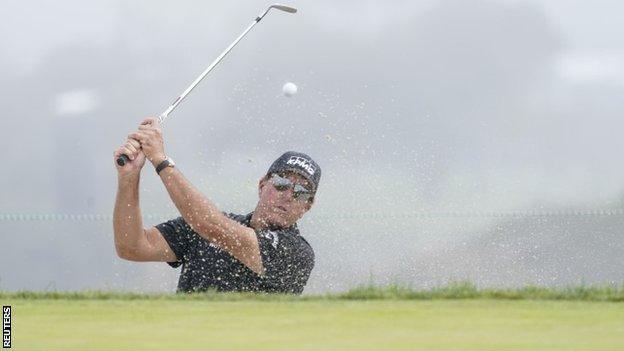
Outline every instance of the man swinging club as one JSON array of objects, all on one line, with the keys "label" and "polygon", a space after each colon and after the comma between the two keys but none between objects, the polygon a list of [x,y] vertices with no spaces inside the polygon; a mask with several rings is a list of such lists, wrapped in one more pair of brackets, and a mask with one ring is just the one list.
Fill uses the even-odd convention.
[{"label": "man swinging club", "polygon": [[[223,214],[210,199],[204,196],[188,181],[165,153],[162,132],[156,118],[146,118],[136,131],[129,135],[127,141],[114,152],[114,159],[118,174],[118,187],[113,219],[115,248],[119,257],[132,261],[166,262],[174,268],[182,265],[178,286],[178,292],[203,291],[209,289],[220,291],[250,291],[276,293],[301,293],[314,266],[314,252],[306,240],[300,235],[296,222],[311,208],[319,184],[321,173],[320,167],[306,154],[289,151],[278,157],[258,183],[259,199],[254,211],[246,215]],[[139,187],[140,173],[147,159],[152,163],[181,216],[150,228],[144,228],[139,203]],[[127,155],[129,160],[123,167],[115,161],[122,155]]]}]

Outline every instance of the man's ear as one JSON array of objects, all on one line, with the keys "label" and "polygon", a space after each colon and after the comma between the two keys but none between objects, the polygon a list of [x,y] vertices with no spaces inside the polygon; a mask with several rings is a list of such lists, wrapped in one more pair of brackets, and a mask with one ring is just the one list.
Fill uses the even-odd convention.
[{"label": "man's ear", "polygon": [[263,176],[265,177],[260,178],[258,185],[258,193],[260,196],[260,194],[262,190],[266,184],[268,180],[268,176]]},{"label": "man's ear", "polygon": [[306,202],[306,212],[309,211],[314,203],[314,199],[313,197],[310,201]]}]

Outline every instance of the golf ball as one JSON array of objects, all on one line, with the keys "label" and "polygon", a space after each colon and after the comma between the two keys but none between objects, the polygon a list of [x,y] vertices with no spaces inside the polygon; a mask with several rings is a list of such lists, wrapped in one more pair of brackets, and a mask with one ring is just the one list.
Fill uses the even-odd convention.
[{"label": "golf ball", "polygon": [[296,84],[295,86],[295,84],[291,82],[286,82],[288,83],[285,83],[282,90],[283,90],[283,94],[288,97],[290,97],[296,94],[298,89]]}]

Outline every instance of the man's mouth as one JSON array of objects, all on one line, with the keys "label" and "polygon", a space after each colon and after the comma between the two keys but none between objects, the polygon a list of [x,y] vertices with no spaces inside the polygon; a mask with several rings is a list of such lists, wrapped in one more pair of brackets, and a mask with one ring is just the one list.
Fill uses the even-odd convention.
[{"label": "man's mouth", "polygon": [[280,205],[276,205],[278,206],[275,206],[275,208],[282,212],[286,212],[288,211],[286,207]]}]

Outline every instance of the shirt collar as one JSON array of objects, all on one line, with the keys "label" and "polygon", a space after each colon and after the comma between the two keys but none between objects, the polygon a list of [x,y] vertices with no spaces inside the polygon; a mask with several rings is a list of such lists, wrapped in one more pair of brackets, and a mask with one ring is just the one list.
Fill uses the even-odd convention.
[{"label": "shirt collar", "polygon": [[[296,235],[299,235],[300,233],[298,228],[297,223],[295,223],[289,227],[286,228],[277,226],[271,226],[266,229],[274,231],[277,230],[282,230],[286,231],[291,232]],[[243,224],[249,227],[250,227],[251,218],[252,218],[254,212],[253,211],[244,216]]]}]

